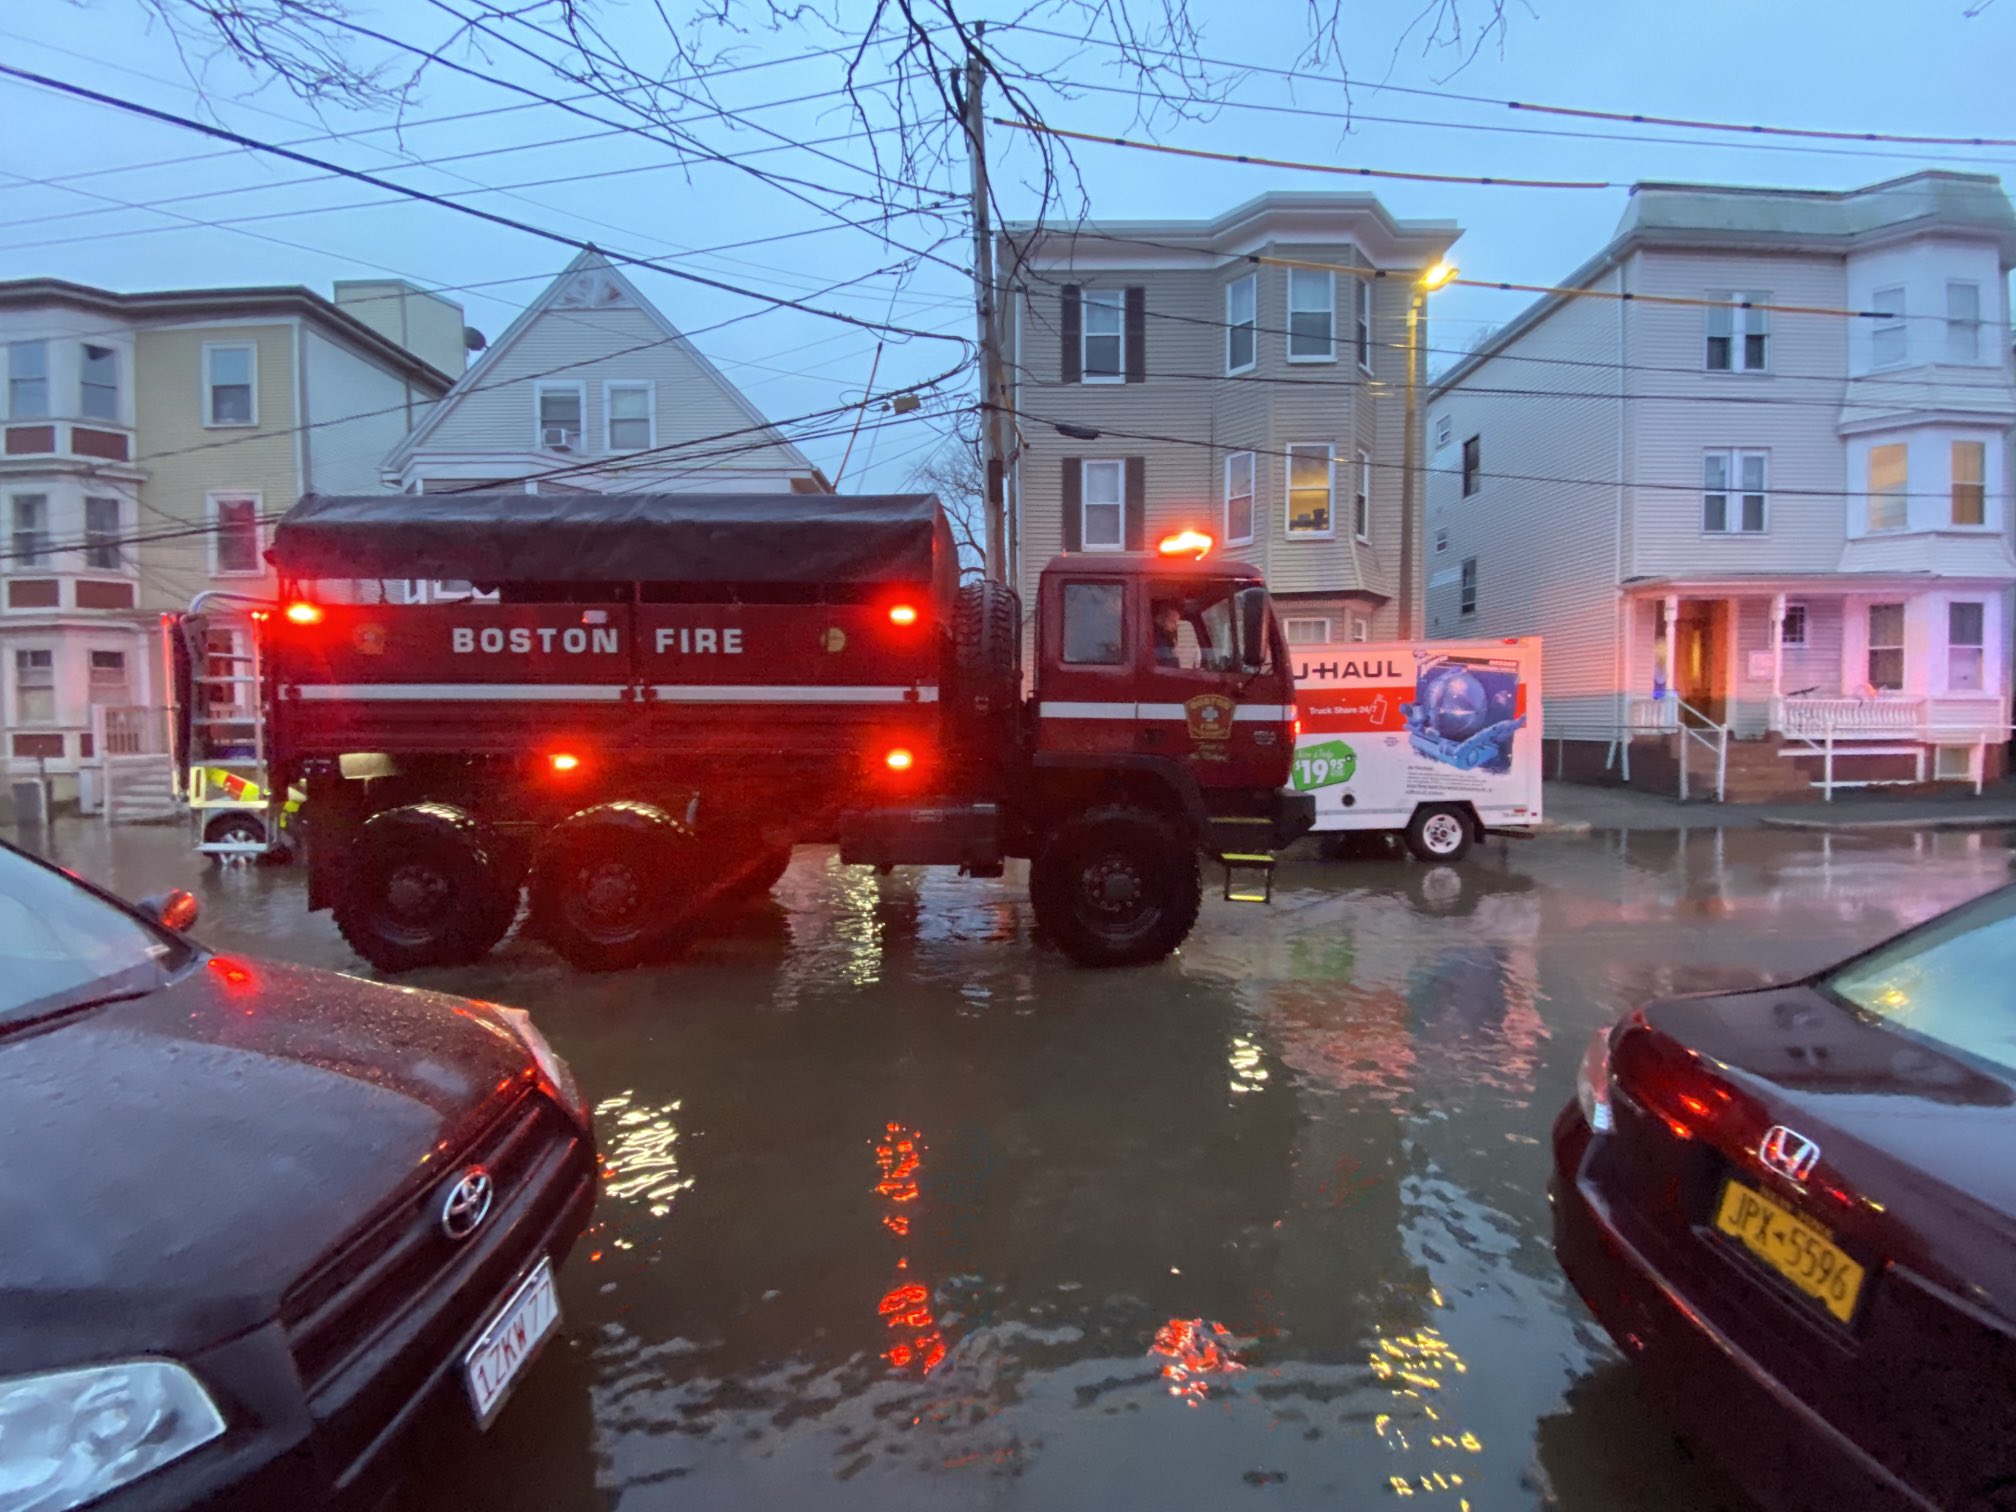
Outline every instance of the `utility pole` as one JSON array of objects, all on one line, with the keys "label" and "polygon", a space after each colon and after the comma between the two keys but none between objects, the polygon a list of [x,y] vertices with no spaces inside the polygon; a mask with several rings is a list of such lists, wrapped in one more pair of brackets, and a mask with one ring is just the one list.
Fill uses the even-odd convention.
[{"label": "utility pole", "polygon": [[976,43],[984,38],[985,22],[975,26],[976,46],[969,51],[964,77],[965,128],[968,136],[972,176],[972,211],[974,230],[974,271],[981,395],[980,436],[985,485],[985,576],[998,581],[1007,581],[1005,542],[1005,453],[1003,441],[1008,394],[1000,350],[1000,315],[996,299],[984,131],[985,117],[982,102],[985,71]]},{"label": "utility pole", "polygon": [[1410,286],[1406,322],[1406,361],[1403,420],[1403,477],[1399,551],[1398,617],[1400,638],[1411,641],[1422,637],[1415,591],[1417,463],[1419,443],[1417,425],[1419,349],[1418,329],[1425,297],[1421,288]]}]

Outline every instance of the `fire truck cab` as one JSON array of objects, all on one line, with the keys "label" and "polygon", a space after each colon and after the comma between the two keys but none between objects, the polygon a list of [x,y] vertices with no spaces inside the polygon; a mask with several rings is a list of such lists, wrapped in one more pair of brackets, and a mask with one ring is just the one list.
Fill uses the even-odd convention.
[{"label": "fire truck cab", "polygon": [[[1292,673],[1260,574],[1184,536],[1160,552],[1058,558],[1044,570],[1034,610],[1034,688],[1024,690],[1022,605],[1005,584],[961,581],[950,531],[935,496],[628,494],[581,497],[471,494],[304,498],[275,529],[283,601],[266,621],[267,752],[276,792],[302,782],[317,820],[309,847],[311,907],[331,908],[351,945],[383,970],[476,959],[508,931],[529,891],[529,927],[586,969],[627,966],[661,954],[777,880],[797,843],[836,843],[843,861],[880,867],[936,863],[987,877],[1026,857],[1037,926],[1078,962],[1110,966],[1160,958],[1187,936],[1201,903],[1200,857],[1227,866],[1227,897],[1265,899],[1274,850],[1310,825],[1313,803],[1283,790],[1294,748]],[[474,584],[463,602],[389,603],[373,584],[416,577]]]}]

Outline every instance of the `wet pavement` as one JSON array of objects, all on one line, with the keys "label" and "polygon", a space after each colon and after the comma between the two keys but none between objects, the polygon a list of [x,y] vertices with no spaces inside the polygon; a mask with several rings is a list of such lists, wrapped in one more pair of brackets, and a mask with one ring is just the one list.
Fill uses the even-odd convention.
[{"label": "wet pavement", "polygon": [[[1665,1432],[1555,1266],[1548,1246],[1547,1135],[1590,1033],[1645,996],[1795,975],[2011,877],[2002,833],[1803,834],[1750,829],[1604,833],[1490,845],[1454,869],[1381,858],[1285,868],[1271,910],[1210,903],[1180,957],[1142,970],[1093,974],[1035,947],[1018,882],[872,874],[804,850],[773,896],[682,962],[619,976],[582,976],[515,939],[482,965],[408,980],[528,1007],[597,1102],[610,1173],[596,1223],[560,1280],[566,1329],[487,1435],[450,1431],[398,1507],[540,1512],[579,1508],[1353,1508],[1400,1500],[1431,1508],[1658,1512],[1746,1506]],[[216,947],[361,970],[324,915],[305,915],[298,869],[199,870],[176,829],[108,831],[78,822],[38,847],[127,894],[192,884],[207,910],[197,934]]]}]

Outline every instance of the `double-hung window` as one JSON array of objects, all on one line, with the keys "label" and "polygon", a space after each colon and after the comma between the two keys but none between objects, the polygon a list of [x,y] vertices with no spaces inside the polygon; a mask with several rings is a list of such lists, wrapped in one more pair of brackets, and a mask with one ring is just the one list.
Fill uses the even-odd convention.
[{"label": "double-hung window", "polygon": [[1768,305],[1771,295],[1762,291],[1710,291],[1708,298],[1713,301],[1706,313],[1705,368],[1712,372],[1761,372],[1767,370],[1768,344]]},{"label": "double-hung window", "polygon": [[1228,543],[1249,543],[1254,537],[1255,494],[1255,457],[1251,451],[1231,453],[1225,460],[1224,533]]},{"label": "double-hung window", "polygon": [[1869,454],[1868,469],[1868,529],[1873,532],[1905,529],[1908,524],[1908,448],[1903,442],[1871,446]]},{"label": "double-hung window", "polygon": [[87,689],[90,702],[95,705],[120,706],[129,704],[132,699],[126,653],[116,650],[91,650],[88,654],[88,676]]},{"label": "double-hung window", "polygon": [[1985,645],[1985,604],[1978,601],[1955,601],[1948,604],[1947,690],[1956,692],[1979,691],[1983,688]]},{"label": "double-hung window", "polygon": [[25,726],[54,725],[56,716],[54,654],[52,649],[17,649],[14,654],[15,690],[15,715],[18,723]]},{"label": "double-hung window", "polygon": [[1088,383],[1124,382],[1125,291],[1121,289],[1085,289],[1082,296],[1082,379]]},{"label": "double-hung window", "polygon": [[1288,271],[1288,361],[1334,361],[1335,277],[1331,272],[1295,268]]},{"label": "double-hung window", "polygon": [[1871,361],[1873,367],[1882,368],[1903,365],[1907,360],[1909,348],[1906,314],[1905,291],[1901,286],[1876,290],[1871,301],[1875,319],[1871,339]]},{"label": "double-hung window", "polygon": [[1978,441],[1953,441],[1950,450],[1951,482],[1951,524],[1958,526],[1980,526],[1985,524],[1985,443]]},{"label": "double-hung window", "polygon": [[1287,449],[1287,505],[1286,534],[1290,537],[1328,537],[1333,535],[1333,449],[1329,443],[1290,444]]},{"label": "double-hung window", "polygon": [[257,425],[256,379],[257,367],[256,348],[249,344],[207,344],[203,349],[204,374],[203,423],[209,427]]},{"label": "double-hung window", "polygon": [[1807,607],[1801,603],[1787,603],[1781,623],[1781,646],[1789,648],[1804,648],[1807,644]]},{"label": "double-hung window", "polygon": [[1981,345],[1981,285],[1968,281],[1949,281],[1946,286],[1947,309],[1946,320],[1946,361],[1954,363],[1971,364],[1979,361]]},{"label": "double-hung window", "polygon": [[1702,531],[1710,534],[1761,533],[1767,529],[1767,453],[1747,450],[1717,451],[1704,453]]},{"label": "double-hung window", "polygon": [[14,494],[9,501],[10,527],[10,567],[15,570],[44,568],[48,566],[51,546],[49,524],[49,500],[45,493]]},{"label": "double-hung window", "polygon": [[213,574],[220,576],[249,576],[261,573],[261,527],[259,519],[260,496],[255,494],[212,494],[209,499],[212,517],[211,542]]},{"label": "double-hung window", "polygon": [[1369,278],[1353,277],[1356,355],[1359,366],[1368,373],[1372,371],[1372,284]]},{"label": "double-hung window", "polygon": [[632,452],[648,450],[653,446],[652,385],[648,383],[612,383],[605,386],[605,403],[607,415],[606,450],[610,452]]},{"label": "double-hung window", "polygon": [[1330,620],[1326,617],[1289,617],[1283,620],[1283,634],[1290,645],[1309,644],[1327,644],[1330,639]]},{"label": "double-hung window", "polygon": [[1481,490],[1481,436],[1472,436],[1463,442],[1461,454],[1461,494],[1466,497],[1474,495]]},{"label": "double-hung window", "polygon": [[1356,454],[1353,518],[1355,534],[1359,540],[1369,542],[1371,538],[1370,492],[1371,486],[1371,461],[1367,452],[1360,448]]},{"label": "double-hung window", "polygon": [[109,496],[87,496],[85,500],[85,565],[93,570],[117,570],[125,566],[122,548],[123,507],[120,498]]},{"label": "double-hung window", "polygon": [[83,418],[114,422],[119,420],[118,351],[111,346],[84,343],[80,352],[80,413]]},{"label": "double-hung window", "polygon": [[13,342],[7,347],[8,418],[16,420],[43,418],[49,416],[48,349],[46,341]]},{"label": "double-hung window", "polygon": [[1900,603],[1881,603],[1868,606],[1867,681],[1870,687],[1877,690],[1897,691],[1904,687],[1904,605]]},{"label": "double-hung window", "polygon": [[585,390],[581,384],[537,385],[536,406],[537,443],[543,450],[580,450],[584,431]]},{"label": "double-hung window", "polygon": [[1476,558],[1465,558],[1461,564],[1459,609],[1461,614],[1470,615],[1476,613],[1478,601],[1478,563]]},{"label": "double-hung window", "polygon": [[1082,547],[1088,551],[1119,551],[1125,547],[1125,463],[1120,460],[1085,460],[1082,465]]},{"label": "double-hung window", "polygon": [[1228,373],[1238,373],[1253,368],[1256,362],[1257,310],[1257,279],[1250,274],[1226,285],[1226,369]]}]

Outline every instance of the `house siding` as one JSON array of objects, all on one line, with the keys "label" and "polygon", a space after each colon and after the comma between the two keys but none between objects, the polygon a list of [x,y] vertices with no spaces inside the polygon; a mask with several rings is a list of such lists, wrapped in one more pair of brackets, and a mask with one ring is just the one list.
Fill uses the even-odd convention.
[{"label": "house siding", "polygon": [[378,491],[380,470],[385,457],[426,411],[426,403],[405,379],[362,357],[335,340],[311,329],[304,331],[304,407],[311,427],[303,436],[302,447],[306,462],[306,491],[333,493],[369,493]]}]

